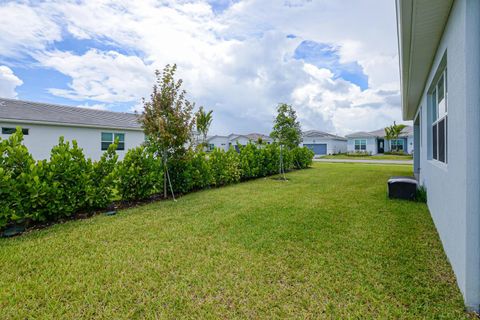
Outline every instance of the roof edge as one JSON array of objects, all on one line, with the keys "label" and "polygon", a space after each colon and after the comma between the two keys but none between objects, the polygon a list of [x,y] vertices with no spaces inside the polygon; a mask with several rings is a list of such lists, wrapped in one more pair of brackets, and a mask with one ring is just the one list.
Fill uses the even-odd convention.
[{"label": "roof edge", "polygon": [[139,131],[143,132],[143,128],[139,127],[140,128],[130,127],[108,126],[93,125],[73,123],[63,122],[36,121],[32,120],[13,119],[7,118],[0,118],[0,122],[13,123],[23,123],[30,124],[49,125],[53,126],[72,127],[92,128],[103,129],[115,129],[120,130]]}]

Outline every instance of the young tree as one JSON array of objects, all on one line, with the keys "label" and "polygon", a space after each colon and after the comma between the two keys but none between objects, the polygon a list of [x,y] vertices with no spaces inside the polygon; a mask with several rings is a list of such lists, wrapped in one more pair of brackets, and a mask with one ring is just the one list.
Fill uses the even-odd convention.
[{"label": "young tree", "polygon": [[279,171],[281,175],[282,173],[285,180],[285,173],[283,161],[283,148],[286,148],[290,150],[298,146],[301,141],[302,133],[300,123],[297,119],[296,112],[292,106],[284,103],[280,103],[277,108],[277,115],[274,122],[273,130],[270,135],[280,146],[280,164]]},{"label": "young tree", "polygon": [[206,146],[207,135],[211,124],[213,119],[213,110],[211,110],[207,112],[204,110],[203,106],[201,106],[196,114],[196,126],[197,130],[202,136],[202,142],[201,144],[202,148]]},{"label": "young tree", "polygon": [[277,115],[274,122],[273,130],[270,135],[273,139],[281,145],[289,149],[292,149],[298,146],[301,141],[302,133],[300,123],[297,119],[296,112],[292,106],[284,103],[280,103],[277,108]]},{"label": "young tree", "polygon": [[[398,139],[399,136],[402,132],[406,126],[406,125],[401,124],[397,125],[395,121],[394,121],[393,125],[385,127],[385,139],[389,141]],[[396,145],[395,151],[398,151],[398,146]]]},{"label": "young tree", "polygon": [[155,70],[156,82],[153,87],[153,92],[150,97],[150,102],[143,99],[144,109],[140,117],[140,121],[144,129],[148,144],[163,161],[164,179],[164,196],[167,197],[167,178],[170,182],[168,170],[168,162],[170,158],[186,153],[190,147],[192,139],[192,131],[194,124],[194,119],[192,113],[194,105],[185,98],[186,91],[181,89],[182,83],[181,79],[177,81],[173,78],[177,68],[175,64],[173,66],[167,65],[162,72]]}]

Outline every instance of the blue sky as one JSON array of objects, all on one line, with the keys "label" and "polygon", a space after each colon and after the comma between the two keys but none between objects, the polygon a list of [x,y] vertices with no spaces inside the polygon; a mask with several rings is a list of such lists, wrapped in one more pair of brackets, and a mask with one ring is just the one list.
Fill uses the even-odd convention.
[{"label": "blue sky", "polygon": [[315,1],[292,0],[284,1],[255,0],[241,1],[224,0],[206,1],[163,1],[159,3],[100,1],[1,2],[0,14],[6,21],[0,25],[0,96],[117,111],[141,111],[141,98],[149,95],[153,81],[153,72],[168,63],[178,63],[178,77],[183,78],[189,99],[214,111],[213,133],[246,132],[259,131],[269,133],[277,102],[288,102],[296,107],[304,129],[316,129],[342,134],[358,130],[372,130],[400,119],[398,65],[393,1],[375,0]]},{"label": "blue sky", "polygon": [[340,56],[337,48],[332,45],[325,43],[320,43],[308,40],[303,40],[294,51],[294,59],[301,59],[320,68],[326,68],[330,70],[334,73],[336,79],[341,78],[359,86],[363,90],[368,89],[368,76],[364,74],[362,67],[357,62],[341,63],[340,60]]}]

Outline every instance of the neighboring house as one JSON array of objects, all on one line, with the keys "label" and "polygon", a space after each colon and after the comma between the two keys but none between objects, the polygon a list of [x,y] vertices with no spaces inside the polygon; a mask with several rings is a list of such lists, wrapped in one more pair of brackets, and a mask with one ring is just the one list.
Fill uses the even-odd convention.
[{"label": "neighboring house", "polygon": [[223,149],[224,151],[228,151],[229,147],[229,141],[228,136],[215,135],[207,138],[208,148],[209,152],[215,149],[216,148]]},{"label": "neighboring house", "polygon": [[402,132],[397,139],[391,140],[387,140],[385,137],[385,130],[381,129],[369,132],[358,132],[347,135],[348,141],[348,152],[366,152],[372,154],[380,154],[394,150],[402,151],[406,153],[412,154],[414,150],[413,126],[407,126]]},{"label": "neighboring house", "polygon": [[209,151],[214,150],[212,149],[218,148],[222,149],[227,152],[230,147],[238,148],[238,145],[246,146],[249,142],[257,144],[260,138],[263,144],[269,144],[274,141],[268,136],[263,134],[255,133],[245,134],[245,135],[233,133],[227,136],[214,135],[207,138],[208,147]]},{"label": "neighboring house", "polygon": [[316,130],[309,130],[303,132],[302,136],[302,140],[301,146],[307,147],[314,152],[315,155],[321,155],[343,153],[347,152],[347,139],[343,137]]},{"label": "neighboring house", "polygon": [[49,158],[52,147],[58,144],[60,135],[64,137],[66,141],[76,140],[78,145],[83,149],[85,156],[97,161],[117,136],[120,140],[117,151],[120,159],[124,157],[127,150],[140,145],[145,141],[145,136],[135,114],[97,110],[17,100],[0,98],[0,115],[1,139],[7,139],[19,125],[24,132],[24,143],[34,158],[40,160]]},{"label": "neighboring house", "polygon": [[403,119],[414,121],[414,174],[427,191],[429,209],[467,307],[476,311],[480,310],[480,114],[480,0],[424,0],[420,1],[406,0],[396,0],[399,37],[399,51],[400,57]]}]

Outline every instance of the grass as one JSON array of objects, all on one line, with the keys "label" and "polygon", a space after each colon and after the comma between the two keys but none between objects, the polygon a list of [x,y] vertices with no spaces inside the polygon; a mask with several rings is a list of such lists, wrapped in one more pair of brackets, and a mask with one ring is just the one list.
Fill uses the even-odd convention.
[{"label": "grass", "polygon": [[288,174],[289,182],[261,179],[227,187],[193,193],[179,199],[177,203],[164,201],[122,211],[115,216],[99,216],[86,220],[73,221],[10,239],[0,239],[0,308],[3,319],[51,319],[70,318],[80,319],[191,318],[352,318],[409,319],[430,318],[461,319],[469,316],[463,312],[463,302],[426,206],[420,203],[386,199],[386,181],[389,176],[411,174],[410,167],[396,165],[344,164],[316,163],[313,168]]},{"label": "grass", "polygon": [[328,159],[348,159],[369,160],[404,160],[402,161],[408,160],[410,160],[414,159],[412,155],[387,155],[389,154],[382,155],[376,155],[368,156],[369,155],[362,156],[353,156],[346,154],[338,154],[334,155],[330,155],[324,156],[321,158]]}]

